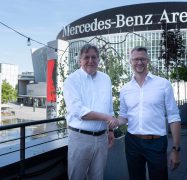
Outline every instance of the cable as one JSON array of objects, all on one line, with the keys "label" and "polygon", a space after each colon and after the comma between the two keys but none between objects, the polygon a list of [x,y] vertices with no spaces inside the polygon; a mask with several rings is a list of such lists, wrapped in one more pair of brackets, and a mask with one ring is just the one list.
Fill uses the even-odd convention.
[{"label": "cable", "polygon": [[[36,43],[44,46],[55,50],[55,52],[60,51],[64,52],[61,55],[60,60],[61,60],[63,56],[67,51],[70,46],[74,43],[79,42],[89,43],[95,39],[100,40],[98,41],[103,41],[105,43],[102,47],[102,48],[106,48],[107,45],[121,44],[121,43],[125,42],[127,37],[129,34],[133,34],[140,37],[144,39],[146,46],[147,46],[148,42],[147,44],[147,39],[143,36],[139,34],[132,32],[134,31],[130,32],[127,31],[127,34],[125,36],[124,40],[123,40],[119,42],[108,42],[102,38],[98,37],[97,38],[97,34],[91,39],[89,41],[81,40],[76,41],[69,43],[69,44],[66,48],[65,50],[58,49],[45,44],[34,39],[29,37],[26,35],[20,32],[4,23],[0,21],[0,24],[9,29],[13,31],[23,37],[27,39],[27,45],[29,46],[31,45],[31,41],[35,42]],[[106,49],[111,49],[115,51],[115,52],[119,57],[119,53],[112,47]]]},{"label": "cable", "polygon": [[23,37],[27,39],[27,43],[29,47],[30,45],[30,41],[32,41],[36,43],[44,46],[55,50],[55,52],[59,51],[63,51],[64,52],[63,50],[52,47],[45,44],[36,40],[29,37],[20,32],[15,29],[0,21],[0,24],[9,29],[13,31]]}]

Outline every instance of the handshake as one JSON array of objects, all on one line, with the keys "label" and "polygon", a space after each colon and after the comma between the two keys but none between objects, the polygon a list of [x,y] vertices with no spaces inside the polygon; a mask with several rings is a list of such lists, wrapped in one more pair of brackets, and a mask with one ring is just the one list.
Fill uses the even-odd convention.
[{"label": "handshake", "polygon": [[106,120],[107,123],[110,129],[116,129],[119,125],[126,124],[127,123],[127,119],[125,118],[121,118],[123,117],[116,118],[112,116],[108,116]]},{"label": "handshake", "polygon": [[109,128],[111,129],[115,129],[119,126],[119,122],[117,118],[113,117],[109,117],[111,118],[107,119],[107,121],[106,121],[108,125]]}]

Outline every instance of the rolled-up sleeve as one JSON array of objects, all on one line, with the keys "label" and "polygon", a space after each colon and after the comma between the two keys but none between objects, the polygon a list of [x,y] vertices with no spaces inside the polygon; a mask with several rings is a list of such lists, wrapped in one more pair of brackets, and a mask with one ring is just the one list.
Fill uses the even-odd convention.
[{"label": "rolled-up sleeve", "polygon": [[109,107],[110,105],[109,109],[109,113],[110,115],[114,115],[113,103],[112,92],[112,85],[110,80],[109,79],[110,84],[109,82],[110,96],[110,103]]},{"label": "rolled-up sleeve", "polygon": [[125,102],[124,95],[124,88],[122,88],[122,90],[120,92],[120,111],[119,115],[124,118],[127,118],[127,106]]},{"label": "rolled-up sleeve", "polygon": [[166,111],[168,122],[171,123],[177,121],[181,121],[179,113],[179,110],[176,103],[174,96],[173,90],[171,85],[168,81],[166,84],[165,93],[165,99]]}]

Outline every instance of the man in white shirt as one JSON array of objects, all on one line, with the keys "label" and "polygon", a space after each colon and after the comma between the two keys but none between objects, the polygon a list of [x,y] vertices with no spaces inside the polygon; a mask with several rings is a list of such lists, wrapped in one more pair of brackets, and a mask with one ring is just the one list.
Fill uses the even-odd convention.
[{"label": "man in white shirt", "polygon": [[68,152],[68,176],[70,180],[82,180],[86,179],[93,180],[103,180],[103,175],[106,162],[107,158],[108,144],[112,144],[114,139],[114,135],[112,131],[107,131],[107,127],[110,127],[112,129],[116,126],[118,122],[113,116],[112,89],[111,85],[111,81],[108,75],[97,70],[99,62],[99,52],[98,48],[94,45],[89,44],[85,44],[81,49],[79,54],[80,68],[73,73],[65,80],[63,92],[66,105],[67,109],[67,113],[66,118],[69,129]]},{"label": "man in white shirt", "polygon": [[168,180],[167,161],[167,135],[166,128],[167,124],[169,122],[173,139],[173,147],[171,150],[169,161],[169,165],[172,170],[176,169],[180,162],[179,156],[180,146],[180,118],[178,109],[174,97],[172,87],[169,81],[163,78],[154,75],[148,72],[148,67],[149,59],[146,47],[136,47],[132,49],[130,56],[130,63],[134,72],[132,80],[123,86],[120,93],[120,110],[119,123],[121,124],[125,122],[128,123],[127,133],[125,139],[126,156],[130,180],[146,180],[146,163],[147,163],[150,180]]}]

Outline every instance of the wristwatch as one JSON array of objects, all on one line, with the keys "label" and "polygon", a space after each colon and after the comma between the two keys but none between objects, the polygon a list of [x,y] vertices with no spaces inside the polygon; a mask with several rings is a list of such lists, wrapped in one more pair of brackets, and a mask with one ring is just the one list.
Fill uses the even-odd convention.
[{"label": "wristwatch", "polygon": [[174,146],[173,145],[172,150],[178,151],[178,152],[182,149],[180,147]]},{"label": "wristwatch", "polygon": [[114,130],[113,129],[109,129],[109,132],[114,132]]}]

